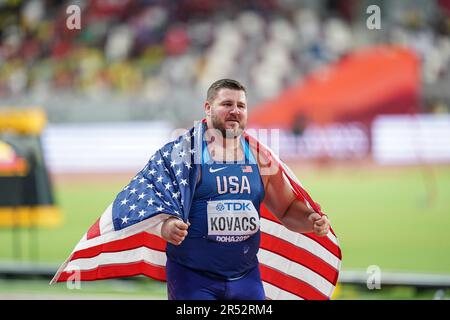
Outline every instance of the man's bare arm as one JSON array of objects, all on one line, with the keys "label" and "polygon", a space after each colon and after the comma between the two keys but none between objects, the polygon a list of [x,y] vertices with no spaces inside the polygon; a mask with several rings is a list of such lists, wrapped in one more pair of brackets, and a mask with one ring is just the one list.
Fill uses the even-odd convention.
[{"label": "man's bare arm", "polygon": [[289,183],[283,176],[281,170],[279,170],[274,174],[267,177],[266,182],[266,191],[264,201],[264,203],[269,210],[275,214],[285,227],[292,231],[302,233],[314,232],[317,236],[323,236],[327,234],[329,229],[329,222],[326,216],[321,216],[301,201],[297,199],[289,185]]}]

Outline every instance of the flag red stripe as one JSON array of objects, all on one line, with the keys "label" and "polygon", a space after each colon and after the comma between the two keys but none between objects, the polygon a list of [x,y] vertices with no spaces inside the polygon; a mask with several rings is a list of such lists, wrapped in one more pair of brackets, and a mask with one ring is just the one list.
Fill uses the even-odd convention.
[{"label": "flag red stripe", "polygon": [[[81,281],[90,281],[122,277],[127,277],[131,276],[144,275],[160,281],[166,281],[165,267],[154,265],[144,261],[122,264],[102,265],[94,269],[78,271],[62,272],[56,282],[63,282],[69,280],[69,281],[78,279]],[[75,274],[75,272],[79,272],[79,274]]]},{"label": "flag red stripe", "polygon": [[96,222],[90,227],[87,233],[87,238],[88,240],[96,237],[100,235],[100,225],[99,227],[100,222],[100,218],[98,218]]},{"label": "flag red stripe", "polygon": [[287,259],[302,265],[320,275],[334,285],[336,285],[338,274],[337,270],[323,260],[306,250],[296,246],[286,241],[266,233],[262,233],[261,240],[261,248],[282,256]]},{"label": "flag red stripe", "polygon": [[[261,242],[261,248],[281,255],[288,259],[303,265],[317,273],[335,285],[337,278],[337,272],[333,268],[323,261],[307,251],[300,248],[296,247],[288,242],[270,235],[262,233]],[[140,233],[130,237],[83,250],[74,253],[70,261],[82,258],[92,258],[103,252],[119,252],[129,250],[143,246],[160,251],[164,251],[165,247],[165,242],[159,237],[146,233]],[[296,257],[293,259],[289,258],[289,256]]]},{"label": "flag red stripe", "polygon": [[[103,265],[91,270],[76,271],[66,272],[62,272],[56,281],[61,282],[74,280],[87,281],[91,281],[123,277],[128,277],[140,275],[147,276],[160,281],[166,281],[166,276],[165,267],[154,265],[144,261],[131,263],[107,265]],[[308,284],[298,279],[280,272],[260,263],[260,269],[262,280],[290,293],[298,296],[304,299],[321,300],[329,299],[316,289]]]},{"label": "flag red stripe", "polygon": [[306,300],[328,300],[328,297],[324,295],[319,291],[315,288],[308,284],[296,278],[278,271],[265,265],[260,264],[260,268],[261,276],[262,280],[271,284],[285,291],[289,292],[302,298]]},{"label": "flag red stripe", "polygon": [[[63,272],[57,280],[57,282],[63,282],[78,279],[81,281],[90,281],[115,278],[120,277],[128,277],[141,275],[147,276],[160,281],[166,281],[166,273],[164,267],[153,265],[143,261],[124,264],[104,265],[91,270],[77,271],[80,273],[75,276],[74,272]],[[329,299],[316,289],[306,283],[295,278],[282,273],[264,265],[260,264],[260,268],[262,280],[290,293],[298,296],[304,299],[319,300],[326,300]]]},{"label": "flag red stripe", "polygon": [[[337,273],[335,269],[319,258],[305,250],[298,247],[288,242],[265,233],[262,233],[261,242],[261,248],[265,249],[278,254],[286,258],[301,264],[319,274],[329,281],[334,284],[337,277]],[[102,253],[106,253],[119,252],[134,249],[140,247],[145,247],[164,252],[166,243],[159,237],[144,232],[126,238],[75,252],[71,258],[71,261],[84,258],[92,258]]]},{"label": "flag red stripe", "polygon": [[[337,278],[337,271],[331,266],[319,258],[305,250],[295,246],[288,242],[265,233],[262,233],[261,242],[261,248],[271,251],[295,262],[301,264],[317,273],[335,285]],[[145,247],[163,252],[165,248],[165,242],[159,237],[145,233],[141,233],[130,237],[83,250],[75,252],[70,261],[83,258],[92,258],[102,253],[106,253],[119,252],[134,249],[138,247]]]},{"label": "flag red stripe", "polygon": [[[318,237],[311,233],[303,233],[301,234],[309,238],[318,243],[335,256],[340,259],[341,259],[341,251],[339,247],[332,241],[327,237]],[[281,224],[279,220],[263,205],[261,205],[260,210],[261,217],[265,218],[276,223]]]},{"label": "flag red stripe", "polygon": [[279,224],[281,224],[280,220],[265,207],[266,206],[262,204],[260,207],[260,213],[261,217],[265,218],[271,221],[275,222]]},{"label": "flag red stripe", "polygon": [[155,250],[164,252],[166,248],[166,242],[161,238],[155,235],[144,232],[136,234],[126,238],[113,241],[88,248],[84,249],[74,252],[73,256],[71,257],[70,261],[83,258],[91,258],[105,252],[116,252],[128,250],[140,247],[146,247]]}]

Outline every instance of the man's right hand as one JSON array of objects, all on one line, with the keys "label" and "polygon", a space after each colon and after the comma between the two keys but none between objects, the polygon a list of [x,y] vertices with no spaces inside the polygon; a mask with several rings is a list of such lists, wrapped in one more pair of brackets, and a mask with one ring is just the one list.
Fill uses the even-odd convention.
[{"label": "man's right hand", "polygon": [[179,245],[185,238],[188,233],[187,230],[189,225],[179,219],[173,217],[169,217],[163,224],[161,230],[161,235],[163,239],[170,243],[174,245]]}]

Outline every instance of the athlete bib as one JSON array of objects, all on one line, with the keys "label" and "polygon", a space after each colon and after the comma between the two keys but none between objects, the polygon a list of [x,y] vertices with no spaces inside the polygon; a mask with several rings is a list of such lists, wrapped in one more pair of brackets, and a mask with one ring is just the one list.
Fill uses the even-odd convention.
[{"label": "athlete bib", "polygon": [[220,242],[238,242],[247,240],[252,235],[258,231],[260,226],[260,221],[258,213],[251,200],[224,200],[222,201],[207,201],[207,208],[208,234],[208,239]]}]

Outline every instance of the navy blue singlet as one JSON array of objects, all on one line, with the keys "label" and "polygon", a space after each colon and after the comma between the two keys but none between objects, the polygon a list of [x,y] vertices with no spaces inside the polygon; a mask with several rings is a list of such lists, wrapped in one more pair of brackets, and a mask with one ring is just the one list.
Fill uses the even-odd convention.
[{"label": "navy blue singlet", "polygon": [[166,253],[169,260],[186,267],[228,279],[239,277],[254,268],[258,265],[257,254],[260,242],[260,205],[264,197],[264,187],[255,158],[249,148],[247,141],[242,136],[240,140],[245,154],[245,160],[232,163],[216,162],[212,160],[205,142],[203,143],[201,177],[198,183],[189,215],[190,225],[186,239],[178,246],[167,243]]}]

